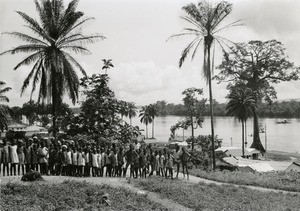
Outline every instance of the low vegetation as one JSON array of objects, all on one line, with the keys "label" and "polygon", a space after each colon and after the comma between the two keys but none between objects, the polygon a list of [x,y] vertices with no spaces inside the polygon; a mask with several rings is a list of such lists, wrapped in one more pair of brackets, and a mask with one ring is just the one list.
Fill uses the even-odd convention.
[{"label": "low vegetation", "polygon": [[232,183],[239,185],[249,185],[262,187],[290,191],[300,192],[300,173],[296,172],[273,172],[259,173],[241,172],[237,171],[233,172],[227,171],[209,171],[209,172],[198,169],[191,169],[190,174],[203,178],[221,182]]},{"label": "low vegetation", "polygon": [[208,185],[203,183],[195,184],[179,180],[169,180],[157,177],[150,178],[139,180],[135,180],[134,184],[139,187],[159,194],[166,198],[171,199],[187,207],[197,210],[298,210],[300,206],[300,196],[296,194],[287,194],[268,192],[263,192],[252,190],[245,188],[239,188],[232,186],[227,186],[223,185],[221,186],[212,184]]},{"label": "low vegetation", "polygon": [[[1,200],[0,204],[1,210],[17,211],[22,210],[80,210],[155,210],[166,210],[162,206],[147,199],[146,197],[133,193],[122,188],[115,188],[105,185],[95,185],[84,182],[66,181],[60,184],[49,184],[41,182],[37,183],[30,183],[27,185],[15,183],[10,183],[1,186]],[[109,194],[109,200],[111,205],[108,205],[102,201],[102,195],[106,193]]]}]

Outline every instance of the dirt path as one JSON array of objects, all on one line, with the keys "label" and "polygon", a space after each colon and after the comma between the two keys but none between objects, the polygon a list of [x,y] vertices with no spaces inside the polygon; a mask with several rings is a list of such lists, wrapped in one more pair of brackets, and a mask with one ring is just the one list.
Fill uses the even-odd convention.
[{"label": "dirt path", "polygon": [[[167,208],[168,210],[181,211],[189,211],[193,209],[191,209],[186,207],[169,199],[165,198],[163,198],[158,194],[144,190],[138,188],[131,185],[129,180],[125,178],[120,178],[92,177],[80,178],[76,177],[58,176],[44,176],[42,177],[46,180],[43,182],[52,183],[60,183],[66,180],[83,181],[85,181],[89,183],[98,184],[105,184],[109,185],[113,187],[121,187],[131,191],[138,194],[143,195],[152,201],[160,204]],[[2,177],[0,181],[0,185],[5,184],[9,182],[26,184],[26,183],[19,181],[21,180],[21,176],[14,176],[12,177]]]}]

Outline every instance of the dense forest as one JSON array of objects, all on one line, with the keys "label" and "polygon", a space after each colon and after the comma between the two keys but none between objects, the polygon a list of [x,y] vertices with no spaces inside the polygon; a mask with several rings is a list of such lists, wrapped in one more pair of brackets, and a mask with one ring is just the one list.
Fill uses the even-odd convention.
[{"label": "dense forest", "polygon": [[[272,104],[264,103],[260,103],[258,107],[258,115],[261,117],[268,117],[273,118],[271,117],[286,118],[300,118],[300,101],[290,100],[291,101],[273,102]],[[158,113],[161,116],[168,115],[187,116],[188,112],[186,108],[183,104],[178,104],[168,103],[164,101],[158,101],[156,102]],[[226,116],[226,103],[219,103],[216,101],[214,101],[214,116]],[[205,104],[203,114],[203,116],[209,116],[209,107],[205,99],[200,102]]]}]

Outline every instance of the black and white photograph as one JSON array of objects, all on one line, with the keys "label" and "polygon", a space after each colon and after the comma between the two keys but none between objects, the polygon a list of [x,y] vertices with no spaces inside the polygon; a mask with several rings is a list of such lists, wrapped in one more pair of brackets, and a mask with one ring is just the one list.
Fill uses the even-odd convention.
[{"label": "black and white photograph", "polygon": [[73,210],[84,211],[97,210],[134,211],[253,210],[300,211],[300,1],[295,0],[0,0],[0,211],[66,211]]}]

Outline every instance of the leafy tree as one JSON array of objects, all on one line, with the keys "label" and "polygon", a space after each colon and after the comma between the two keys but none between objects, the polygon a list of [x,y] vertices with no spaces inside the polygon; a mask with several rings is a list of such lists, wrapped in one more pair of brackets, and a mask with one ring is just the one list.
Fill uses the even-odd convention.
[{"label": "leafy tree", "polygon": [[27,43],[16,47],[1,54],[9,53],[13,54],[18,53],[33,53],[27,57],[15,66],[15,70],[24,65],[34,64],[32,69],[25,80],[21,89],[21,96],[32,80],[32,94],[38,86],[39,90],[38,102],[51,99],[52,105],[53,128],[54,128],[53,134],[56,136],[57,130],[56,126],[57,110],[60,106],[64,95],[66,92],[74,104],[78,98],[79,80],[75,69],[79,70],[83,75],[87,75],[77,60],[71,56],[70,52],[86,54],[90,54],[90,51],[84,47],[85,44],[92,43],[98,38],[104,39],[104,37],[99,35],[90,35],[86,36],[82,34],[82,26],[92,18],[83,18],[84,12],[76,11],[78,0],[72,0],[65,9],[63,0],[45,0],[41,1],[35,0],[36,9],[40,22],[21,11],[17,12],[36,36],[33,36],[19,32],[10,32],[6,34],[16,37]]},{"label": "leafy tree", "polygon": [[118,117],[120,104],[116,98],[114,92],[108,87],[109,77],[105,74],[95,74],[90,77],[83,78],[81,85],[86,89],[82,92],[86,97],[85,101],[82,102],[81,108],[84,118],[84,124],[88,129],[89,133],[98,134],[100,137],[113,139],[115,132],[118,128],[121,119]]},{"label": "leafy tree", "polygon": [[196,128],[198,126],[200,126],[201,128],[203,119],[202,116],[203,104],[200,108],[200,102],[197,98],[197,95],[199,95],[203,94],[203,89],[200,89],[192,87],[192,88],[185,89],[182,93],[184,96],[183,101],[189,113],[190,124],[192,132],[192,151],[194,148],[194,124],[194,118],[196,118],[197,122]]},{"label": "leafy tree", "polygon": [[130,120],[130,127],[132,124],[132,118],[136,116],[137,115],[136,111],[137,112],[135,104],[136,103],[130,102],[126,105],[128,105],[128,116]]},{"label": "leafy tree", "polygon": [[167,102],[164,100],[160,100],[162,101],[158,101],[155,103],[158,111],[158,115],[163,116],[167,115]]},{"label": "leafy tree", "polygon": [[299,80],[299,68],[296,68],[293,63],[288,60],[283,44],[280,42],[275,40],[263,41],[251,41],[248,43],[241,43],[231,48],[230,53],[225,53],[221,64],[218,69],[222,69],[216,79],[220,82],[230,82],[228,87],[230,88],[232,84],[243,83],[255,93],[255,97],[256,107],[253,111],[254,124],[253,127],[253,144],[250,146],[264,152],[265,150],[261,142],[259,135],[259,122],[257,110],[258,105],[264,100],[269,101],[276,98],[276,92],[272,84],[276,84],[282,81]]},{"label": "leafy tree", "polygon": [[103,59],[102,58],[103,64],[102,69],[105,70],[105,74],[107,74],[107,70],[111,68],[112,67],[114,67],[112,63],[112,59],[107,59],[109,60]]},{"label": "leafy tree", "polygon": [[236,87],[231,90],[231,92],[228,97],[229,101],[226,108],[227,110],[227,114],[235,116],[238,120],[242,122],[242,155],[244,158],[245,152],[244,153],[245,142],[245,124],[248,118],[252,116],[253,115],[253,111],[256,107],[255,100],[255,95],[252,91],[251,89],[243,87]]},{"label": "leafy tree", "polygon": [[140,122],[145,124],[146,126],[146,138],[148,138],[148,124],[151,124],[152,122],[153,121],[152,116],[149,111],[149,106],[143,106],[139,113],[139,117],[141,117]]},{"label": "leafy tree", "polygon": [[[9,115],[10,111],[9,107],[6,105],[1,103],[0,106],[0,130],[3,131],[3,129],[7,129],[7,125],[8,121],[7,116]],[[0,102],[9,102],[9,98],[7,96],[3,95],[12,89],[9,87],[3,87],[7,84],[5,82],[1,81],[0,82]]]},{"label": "leafy tree", "polygon": [[[193,39],[182,52],[181,57],[179,61],[179,67],[181,67],[183,63],[192,50],[192,60],[195,56],[199,47],[203,46],[204,51],[203,70],[203,74],[209,86],[210,111],[211,123],[211,137],[214,137],[213,112],[213,101],[211,80],[212,78],[214,62],[211,58],[211,52],[212,48],[216,43],[221,45],[221,46],[224,51],[223,45],[229,45],[225,42],[228,40],[217,35],[217,33],[224,29],[239,25],[239,20],[223,27],[221,25],[224,19],[231,13],[232,9],[232,4],[227,2],[223,1],[214,5],[208,2],[203,0],[197,4],[191,3],[183,7],[182,10],[187,14],[181,18],[193,27],[184,28],[184,30],[182,33],[171,36],[172,37],[186,36],[186,35],[194,37]],[[213,150],[213,168],[215,168],[215,156]],[[212,139],[212,143],[214,146],[214,142]]]}]

